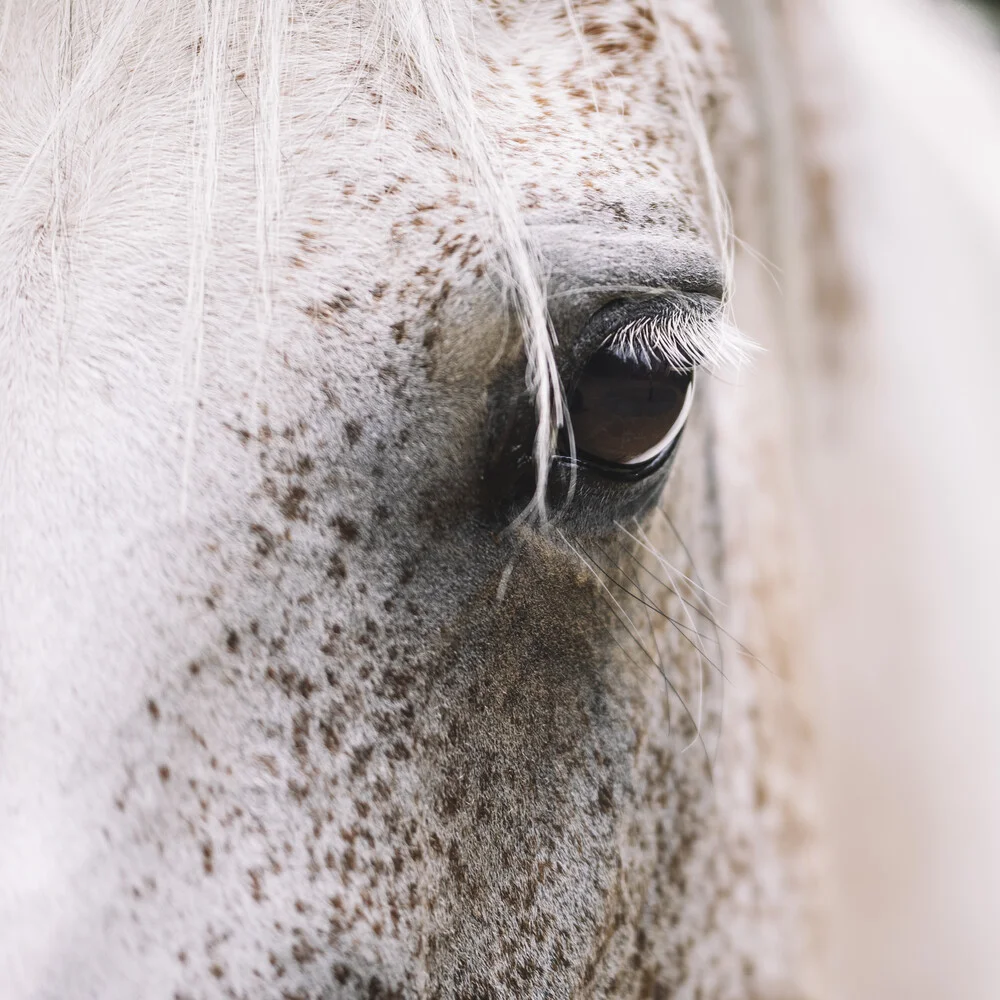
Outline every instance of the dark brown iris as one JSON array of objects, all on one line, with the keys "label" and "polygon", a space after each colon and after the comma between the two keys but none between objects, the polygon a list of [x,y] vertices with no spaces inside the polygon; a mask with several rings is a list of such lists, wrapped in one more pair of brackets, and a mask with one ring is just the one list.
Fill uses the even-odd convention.
[{"label": "dark brown iris", "polygon": [[663,364],[624,359],[606,349],[601,349],[589,361],[574,389],[570,403],[570,414],[576,449],[581,458],[591,457],[606,463],[630,465],[652,460],[671,443],[674,431],[682,417],[692,380],[691,372],[678,372]]}]

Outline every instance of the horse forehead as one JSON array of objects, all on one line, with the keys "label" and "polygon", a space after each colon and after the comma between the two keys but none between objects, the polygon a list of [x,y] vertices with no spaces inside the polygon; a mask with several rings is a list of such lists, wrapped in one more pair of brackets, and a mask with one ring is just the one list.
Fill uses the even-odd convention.
[{"label": "horse forehead", "polygon": [[[551,215],[577,216],[587,210],[604,223],[642,220],[645,203],[693,197],[684,157],[690,152],[681,96],[692,80],[716,89],[726,70],[725,46],[707,2],[682,0],[657,5],[657,18],[642,0],[606,0],[569,6],[554,2],[541,4],[495,3],[474,7],[476,26],[456,31],[457,45],[442,58],[460,61],[443,69],[468,77],[487,150],[499,155],[524,207]],[[74,128],[71,142],[44,139],[41,160],[69,156],[70,181],[55,192],[59,219],[52,218],[51,172],[34,170],[31,191],[17,199],[20,217],[41,216],[39,229],[65,228],[66,245],[110,250],[110,259],[95,262],[104,275],[157,285],[172,281],[164,261],[155,261],[156,276],[142,275],[133,250],[143,242],[174,254],[173,281],[189,283],[192,222],[212,216],[215,242],[226,250],[208,265],[251,273],[260,263],[253,251],[260,214],[247,209],[260,201],[260,161],[253,150],[262,124],[253,120],[257,96],[235,68],[219,76],[215,105],[200,106],[173,83],[196,66],[202,40],[194,25],[167,35],[165,45],[139,46],[106,73],[105,85],[88,91],[75,108],[87,128]],[[320,250],[346,270],[376,259],[369,251],[431,222],[470,231],[484,226],[486,214],[467,162],[470,138],[424,77],[427,69],[402,60],[388,72],[362,43],[373,27],[363,16],[332,16],[286,45],[283,102],[278,131],[286,182],[279,196],[286,219],[295,222],[301,252],[283,255],[282,266],[314,269]],[[38,94],[53,91],[37,70],[13,78],[26,100],[12,102],[7,113],[21,119],[9,135],[43,137],[55,111]],[[7,159],[8,181],[15,187],[21,165],[39,151],[28,142]],[[217,146],[192,155],[191,135],[208,126]],[[329,222],[339,240],[309,223]],[[193,204],[187,198],[200,188],[210,191]],[[660,26],[670,37],[669,47],[658,44]],[[113,257],[132,257],[123,273]],[[667,54],[675,60],[674,72],[663,72]],[[400,43],[390,27],[383,45]],[[151,33],[164,31],[151,16]]]}]

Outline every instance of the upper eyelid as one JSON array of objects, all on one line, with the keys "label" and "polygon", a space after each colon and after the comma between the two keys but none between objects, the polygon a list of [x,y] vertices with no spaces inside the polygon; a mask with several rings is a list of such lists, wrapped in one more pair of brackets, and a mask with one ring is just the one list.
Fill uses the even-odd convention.
[{"label": "upper eyelid", "polygon": [[675,299],[688,298],[694,301],[709,300],[721,308],[726,302],[725,290],[721,285],[679,282],[674,281],[668,283],[653,285],[623,284],[619,282],[607,285],[589,284],[553,290],[549,289],[546,297],[551,300],[566,299],[587,295],[601,295],[606,303],[621,299],[633,298],[637,302],[649,299]]},{"label": "upper eyelid", "polygon": [[599,293],[611,295],[615,298],[633,296],[638,300],[645,298],[650,299],[686,296],[713,300],[721,306],[725,300],[724,287],[712,285],[707,287],[699,283],[674,282],[667,284],[604,284],[590,283],[548,292],[546,297],[554,299],[577,297],[583,294]]},{"label": "upper eyelid", "polygon": [[595,293],[601,290],[613,294],[635,294],[669,288],[710,294],[724,299],[726,288],[725,270],[709,243],[701,239],[682,236],[663,230],[611,232],[590,223],[565,222],[529,225],[530,236],[546,271],[545,283],[555,296]]}]

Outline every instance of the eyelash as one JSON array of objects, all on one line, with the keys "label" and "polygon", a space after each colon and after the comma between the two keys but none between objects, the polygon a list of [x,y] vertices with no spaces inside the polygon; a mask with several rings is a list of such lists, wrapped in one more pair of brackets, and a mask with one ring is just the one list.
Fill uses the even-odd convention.
[{"label": "eyelash", "polygon": [[635,362],[644,366],[665,365],[680,372],[702,367],[714,372],[729,367],[740,368],[760,348],[741,333],[725,316],[724,307],[714,300],[709,301],[702,296],[676,292],[664,297],[674,307],[643,316],[621,325],[606,342],[604,347],[623,360]]}]

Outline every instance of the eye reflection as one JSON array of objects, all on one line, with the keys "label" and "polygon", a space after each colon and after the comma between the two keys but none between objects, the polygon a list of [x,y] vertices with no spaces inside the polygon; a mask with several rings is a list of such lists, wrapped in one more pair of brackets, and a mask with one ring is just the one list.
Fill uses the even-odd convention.
[{"label": "eye reflection", "polygon": [[573,390],[569,408],[576,448],[580,457],[614,465],[636,466],[653,460],[673,444],[684,425],[693,395],[693,373],[677,371],[660,362],[623,358],[607,349],[601,349],[591,358]]}]

